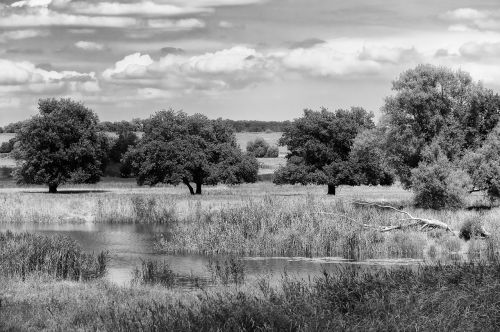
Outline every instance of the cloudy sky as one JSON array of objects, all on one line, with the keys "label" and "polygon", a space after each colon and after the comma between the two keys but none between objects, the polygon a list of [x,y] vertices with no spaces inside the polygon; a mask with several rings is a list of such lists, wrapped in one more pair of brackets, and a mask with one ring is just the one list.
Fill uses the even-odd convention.
[{"label": "cloudy sky", "polygon": [[361,106],[378,113],[385,97],[391,93],[391,82],[402,71],[422,62],[443,65],[469,72],[488,87],[500,92],[500,5],[498,0],[348,0],[101,0],[88,1],[74,0],[0,0],[0,125],[26,118],[36,112],[36,101],[43,97],[69,97],[83,101],[100,115],[101,120],[116,120],[147,117],[156,110],[172,107],[191,113],[203,113],[212,118],[279,120],[292,119],[301,115],[303,107],[316,109],[322,106],[332,109],[352,106]]}]

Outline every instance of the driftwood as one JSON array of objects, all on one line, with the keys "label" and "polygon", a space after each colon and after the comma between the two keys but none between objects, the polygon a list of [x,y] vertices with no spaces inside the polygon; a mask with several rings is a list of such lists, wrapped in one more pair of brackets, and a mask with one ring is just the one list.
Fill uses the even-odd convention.
[{"label": "driftwood", "polygon": [[[377,229],[381,232],[386,232],[408,228],[415,227],[420,227],[420,230],[433,229],[442,229],[453,234],[454,235],[463,238],[461,232],[451,229],[449,225],[441,221],[433,219],[427,219],[413,216],[409,213],[399,208],[399,209],[389,205],[381,205],[379,204],[361,201],[356,201],[351,204],[364,206],[375,207],[393,210],[399,213],[402,213],[408,217],[399,220],[403,222],[406,221],[412,221],[411,223],[407,223],[396,225],[386,226],[382,226],[363,224],[363,227],[368,228],[372,228]],[[491,235],[483,229],[485,228],[480,227],[477,231],[477,235],[484,237],[488,237]]]}]

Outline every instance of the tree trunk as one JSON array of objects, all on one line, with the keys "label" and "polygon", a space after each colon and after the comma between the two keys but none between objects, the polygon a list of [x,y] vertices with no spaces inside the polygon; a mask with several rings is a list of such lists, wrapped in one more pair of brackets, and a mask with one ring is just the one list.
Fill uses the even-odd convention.
[{"label": "tree trunk", "polygon": [[195,195],[194,189],[193,188],[189,182],[188,180],[183,180],[183,183],[187,186],[189,190],[191,195]]},{"label": "tree trunk", "polygon": [[201,195],[202,193],[202,188],[201,190],[202,184],[203,183],[196,183],[196,193],[197,195]]},{"label": "tree trunk", "polygon": [[56,184],[49,184],[49,193],[57,193],[57,189],[58,185]]},{"label": "tree trunk", "polygon": [[336,186],[331,184],[328,184],[328,193],[326,194],[331,195],[335,195],[336,193]]}]

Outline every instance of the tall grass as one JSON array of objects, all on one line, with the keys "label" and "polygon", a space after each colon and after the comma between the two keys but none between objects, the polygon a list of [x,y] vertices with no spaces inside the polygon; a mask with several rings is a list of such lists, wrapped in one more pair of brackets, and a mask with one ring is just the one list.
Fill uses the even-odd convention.
[{"label": "tall grass", "polygon": [[[296,280],[285,276],[278,286],[271,286],[264,280],[251,288],[220,287],[210,291],[202,291],[190,294],[166,293],[156,288],[116,288],[103,283],[85,284],[69,287],[56,284],[40,291],[44,294],[51,294],[51,301],[32,299],[30,293],[21,289],[14,296],[15,302],[3,309],[9,313],[3,323],[6,329],[20,329],[130,331],[225,331],[272,330],[301,331],[352,330],[357,331],[378,330],[463,331],[475,330],[497,331],[500,327],[500,264],[498,260],[488,263],[481,262],[444,265],[423,266],[416,270],[400,268],[369,273],[363,273],[353,269],[343,269],[334,274],[325,273],[312,281]],[[25,306],[16,305],[22,302]]]},{"label": "tall grass", "polygon": [[4,233],[0,233],[0,274],[5,276],[22,278],[23,280],[31,275],[38,274],[45,275],[56,279],[79,280],[87,280],[99,278],[105,275],[108,258],[107,253],[103,252],[96,255],[83,252],[76,242],[66,237],[49,237],[40,235],[25,233],[16,234],[9,232]]}]

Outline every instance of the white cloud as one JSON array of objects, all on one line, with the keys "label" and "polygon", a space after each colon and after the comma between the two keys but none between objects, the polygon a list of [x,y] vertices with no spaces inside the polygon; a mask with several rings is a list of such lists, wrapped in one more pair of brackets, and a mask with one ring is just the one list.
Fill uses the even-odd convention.
[{"label": "white cloud", "polygon": [[8,31],[1,33],[0,34],[0,42],[4,42],[10,40],[18,40],[31,38],[38,37],[45,37],[50,35],[50,32],[45,30],[25,29],[21,30],[16,30]]},{"label": "white cloud", "polygon": [[457,23],[452,25],[449,28],[450,31],[461,32],[477,29],[486,30],[496,30],[500,29],[500,11],[496,10],[478,10],[471,8],[461,8],[447,12],[441,15],[441,18]]},{"label": "white cloud", "polygon": [[103,77],[108,79],[115,78],[135,78],[144,76],[146,74],[148,66],[150,66],[154,62],[148,54],[142,55],[139,53],[135,53],[125,57],[121,60],[117,62],[114,67],[115,68],[107,69],[103,72]]},{"label": "white cloud", "polygon": [[82,73],[74,71],[49,71],[37,67],[32,63],[27,61],[17,62],[0,58],[0,83],[1,91],[6,92],[10,91],[15,92],[32,92],[36,93],[72,91],[76,91],[95,92],[100,90],[95,73],[94,72],[86,73]]},{"label": "white cloud", "polygon": [[461,56],[468,58],[478,60],[482,58],[494,57],[497,58],[500,54],[500,42],[494,43],[486,43],[470,42],[465,44],[461,46],[459,50]]},{"label": "white cloud", "polygon": [[121,2],[101,2],[97,3],[87,2],[73,2],[71,5],[72,12],[80,14],[91,15],[124,16],[136,16],[150,16],[154,17],[163,16],[173,16],[195,14],[212,11],[210,9],[206,8],[179,6],[168,4],[162,4],[151,1],[140,1],[138,2],[125,3]]},{"label": "white cloud", "polygon": [[53,1],[51,0],[24,0],[22,1],[18,1],[11,4],[11,7],[46,7]]},{"label": "white cloud", "polygon": [[148,22],[148,26],[151,28],[167,30],[172,31],[177,31],[190,30],[200,28],[205,28],[205,23],[198,19],[183,19],[179,20],[161,19],[149,19]]},{"label": "white cloud", "polygon": [[136,19],[128,17],[113,17],[76,15],[58,12],[44,7],[36,7],[25,11],[7,12],[0,16],[0,27],[26,27],[49,26],[75,26],[98,27],[125,27],[134,26],[138,23]]},{"label": "white cloud", "polygon": [[220,21],[218,24],[219,27],[224,28],[231,28],[235,26],[230,22],[226,21],[225,21]]},{"label": "white cloud", "polygon": [[105,46],[99,43],[87,41],[79,41],[75,43],[75,45],[76,47],[87,51],[96,51],[103,50]]}]

